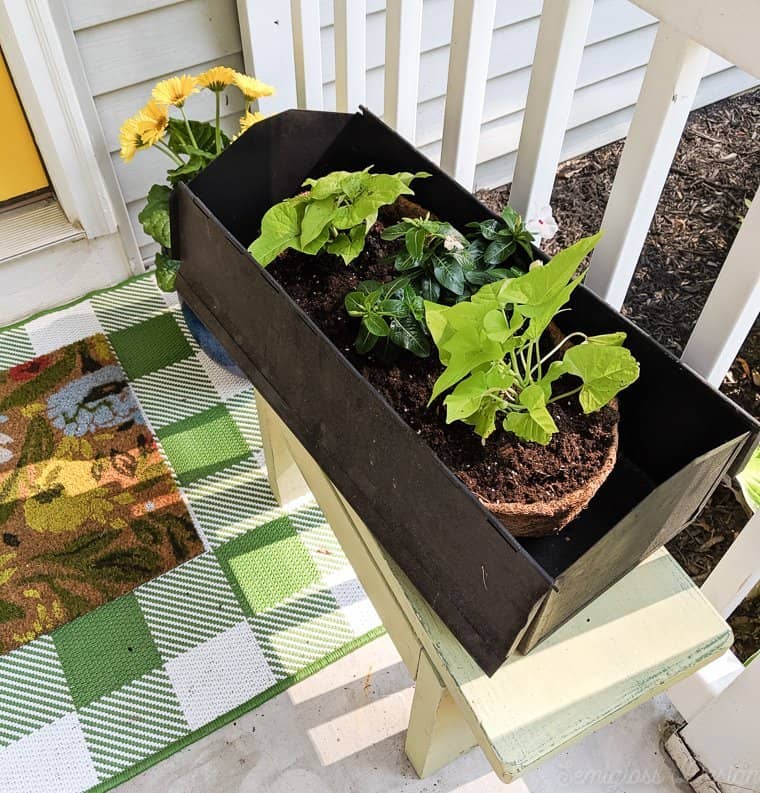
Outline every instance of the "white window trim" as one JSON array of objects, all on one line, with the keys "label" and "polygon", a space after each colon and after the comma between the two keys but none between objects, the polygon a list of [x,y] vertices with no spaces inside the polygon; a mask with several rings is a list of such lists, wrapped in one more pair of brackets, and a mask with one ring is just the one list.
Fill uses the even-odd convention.
[{"label": "white window trim", "polygon": [[90,96],[74,38],[63,4],[52,0],[0,0],[0,43],[60,205],[72,225],[82,229],[90,240],[119,232],[131,270],[141,272],[143,268],[139,250],[105,144],[93,102]]}]

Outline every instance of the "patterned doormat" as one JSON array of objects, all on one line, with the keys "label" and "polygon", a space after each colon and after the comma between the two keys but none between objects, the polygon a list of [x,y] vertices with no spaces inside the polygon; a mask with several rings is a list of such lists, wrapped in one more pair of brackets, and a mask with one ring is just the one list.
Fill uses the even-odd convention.
[{"label": "patterned doormat", "polygon": [[286,512],[277,505],[268,486],[251,384],[224,371],[197,349],[175,301],[159,292],[150,274],[94,294],[68,307],[0,331],[0,369],[17,366],[98,334],[106,336],[183,495],[204,546],[204,552],[133,590],[0,657],[0,789],[5,793],[78,793],[108,790],[256,706],[383,632],[379,620],[315,502],[307,500]]},{"label": "patterned doormat", "polygon": [[178,488],[105,336],[100,333],[0,373],[0,653],[11,650],[127,592],[204,550]]}]

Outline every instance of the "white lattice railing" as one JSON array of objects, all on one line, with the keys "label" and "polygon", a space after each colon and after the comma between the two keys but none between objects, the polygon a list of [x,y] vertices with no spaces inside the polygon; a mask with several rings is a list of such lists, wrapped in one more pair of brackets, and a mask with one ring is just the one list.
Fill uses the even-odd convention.
[{"label": "white lattice railing", "polygon": [[[746,0],[632,0],[661,22],[602,224],[606,234],[593,256],[586,284],[618,309],[623,303],[703,72],[710,49],[760,79],[760,1]],[[545,0],[510,198],[512,205],[521,212],[549,203],[594,0]],[[760,662],[744,668],[731,653],[671,691],[672,698],[689,722],[683,735],[711,769],[728,769],[748,763],[760,768],[753,716],[760,705]],[[237,0],[247,68],[278,75],[279,109],[296,106],[317,109],[323,107],[319,0]],[[716,386],[720,384],[760,311],[760,200],[753,201],[683,353],[683,361]],[[467,188],[473,184],[497,0],[455,0],[440,165]],[[386,25],[384,118],[404,136],[413,141],[417,111],[423,0],[386,0]],[[366,0],[334,0],[336,97],[338,111],[353,111],[366,97]],[[727,617],[760,579],[760,516],[752,519],[704,585],[704,592]],[[760,773],[754,784],[743,789],[760,790]]]}]

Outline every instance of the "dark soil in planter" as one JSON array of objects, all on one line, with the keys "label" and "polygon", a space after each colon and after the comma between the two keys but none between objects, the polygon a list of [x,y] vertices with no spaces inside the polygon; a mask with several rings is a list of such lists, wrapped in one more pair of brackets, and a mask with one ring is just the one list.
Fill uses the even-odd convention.
[{"label": "dark soil in planter", "polygon": [[427,404],[434,383],[442,369],[434,350],[428,359],[420,359],[402,350],[394,364],[382,363],[374,355],[360,356],[353,346],[359,321],[346,315],[343,298],[363,280],[389,281],[397,274],[386,257],[397,252],[402,242],[381,240],[380,234],[384,226],[398,221],[402,217],[422,214],[418,205],[403,201],[382,211],[378,223],[368,232],[364,253],[348,266],[332,255],[308,256],[288,250],[267,268],[270,273],[365,377],[376,388],[470,490],[489,501],[530,503],[555,499],[584,485],[602,465],[608,454],[612,429],[618,420],[617,409],[609,406],[589,416],[584,415],[573,398],[554,403],[549,408],[560,430],[546,447],[521,441],[500,429],[490,437],[484,446],[469,426],[459,422],[445,425],[445,409],[441,398],[428,409]]},{"label": "dark soil in planter", "polygon": [[[752,199],[760,179],[760,89],[693,111],[686,127],[622,312],[677,355],[681,352],[739,228],[739,218],[746,213],[745,198]],[[560,231],[544,248],[550,254],[599,228],[622,148],[620,141],[561,164],[551,200]],[[720,487],[697,520],[667,545],[669,550],[697,583],[701,584],[747,521],[746,513],[728,488]],[[760,321],[751,332],[720,389],[754,416],[760,417]],[[735,652],[745,661],[760,646],[760,598],[746,600],[729,621],[736,636]],[[509,186],[479,192],[478,197],[497,212],[508,202]]]}]

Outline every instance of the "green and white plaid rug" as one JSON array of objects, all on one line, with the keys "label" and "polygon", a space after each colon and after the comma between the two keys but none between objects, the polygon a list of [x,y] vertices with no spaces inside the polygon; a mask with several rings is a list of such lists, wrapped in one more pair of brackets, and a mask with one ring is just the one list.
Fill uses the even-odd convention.
[{"label": "green and white plaid rug", "polygon": [[228,374],[201,352],[188,332],[174,296],[164,296],[148,274],[0,332],[0,369],[10,367],[96,333],[106,333],[174,472],[207,552],[55,631],[0,657],[0,789],[5,793],[76,793],[107,790],[256,706],[382,632],[380,622],[315,502],[306,500],[287,513],[278,507],[268,486],[251,383]]}]

